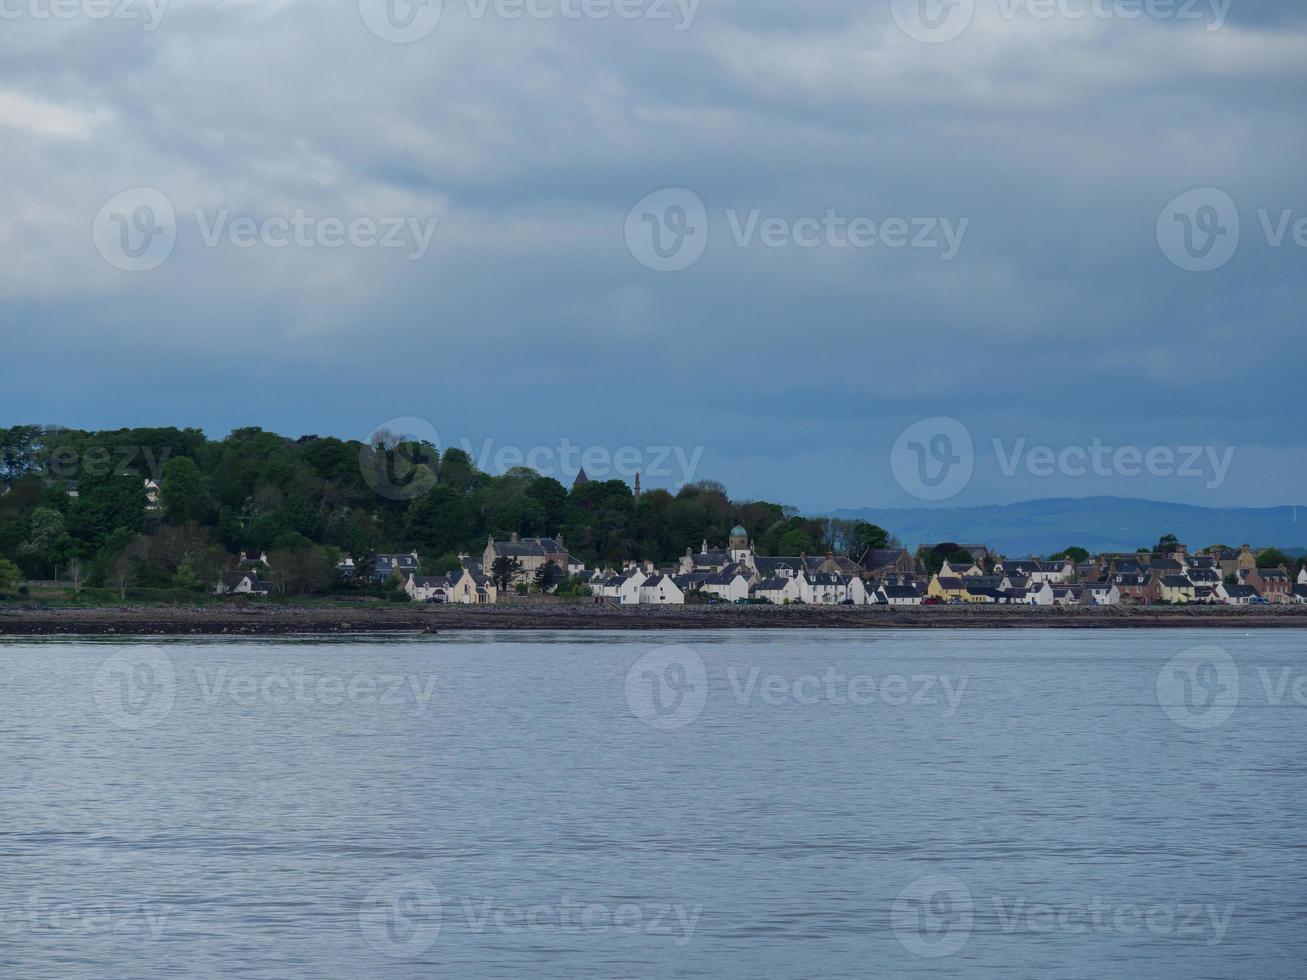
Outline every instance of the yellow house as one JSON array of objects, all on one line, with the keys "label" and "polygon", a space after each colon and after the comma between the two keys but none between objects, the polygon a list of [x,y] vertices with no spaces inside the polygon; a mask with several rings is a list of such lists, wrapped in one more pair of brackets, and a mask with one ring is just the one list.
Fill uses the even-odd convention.
[{"label": "yellow house", "polygon": [[1162,576],[1158,582],[1160,590],[1159,598],[1164,601],[1175,603],[1187,603],[1195,600],[1195,586],[1186,576]]},{"label": "yellow house", "polygon": [[959,578],[942,577],[938,574],[932,577],[927,590],[927,596],[935,598],[944,604],[953,600],[973,601],[963,580]]}]

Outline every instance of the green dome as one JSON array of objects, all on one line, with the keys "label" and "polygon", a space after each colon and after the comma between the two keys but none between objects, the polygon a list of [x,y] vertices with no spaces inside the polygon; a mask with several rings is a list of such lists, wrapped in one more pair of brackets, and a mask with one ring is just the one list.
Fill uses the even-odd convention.
[{"label": "green dome", "polygon": [[740,537],[747,538],[749,533],[741,526],[737,525],[731,530],[730,535],[732,537]]}]

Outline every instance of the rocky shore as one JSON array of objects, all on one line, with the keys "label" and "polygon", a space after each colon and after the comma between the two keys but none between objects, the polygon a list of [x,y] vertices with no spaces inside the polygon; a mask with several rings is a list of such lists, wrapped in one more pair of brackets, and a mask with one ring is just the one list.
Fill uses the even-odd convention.
[{"label": "rocky shore", "polygon": [[360,606],[356,607],[284,606],[68,608],[0,607],[0,635],[255,635],[419,633],[472,630],[691,630],[714,629],[841,629],[1076,628],[1099,629],[1140,628],[1225,628],[1238,629],[1307,628],[1307,607],[1289,606],[1250,607],[1038,608],[1012,606],[925,607],[800,607],[748,606],[626,607],[598,606],[585,601],[484,606]]}]

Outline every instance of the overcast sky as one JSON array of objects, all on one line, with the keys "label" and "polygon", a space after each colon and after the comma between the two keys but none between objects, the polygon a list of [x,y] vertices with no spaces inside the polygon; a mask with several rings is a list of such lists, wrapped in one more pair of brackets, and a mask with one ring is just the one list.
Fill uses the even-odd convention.
[{"label": "overcast sky", "polygon": [[396,0],[111,0],[121,16],[103,18],[98,0],[68,0],[67,18],[49,18],[49,0],[0,0],[0,420],[81,426],[198,425],[217,437],[238,426],[362,438],[392,418],[418,418],[447,445],[467,445],[489,468],[529,456],[544,470],[574,467],[573,445],[619,473],[642,469],[646,487],[718,478],[737,496],[777,499],[804,508],[972,504],[1110,493],[1214,505],[1307,503],[1303,373],[1307,355],[1307,4],[1288,0],[919,0],[670,0],[453,0],[421,8]]}]

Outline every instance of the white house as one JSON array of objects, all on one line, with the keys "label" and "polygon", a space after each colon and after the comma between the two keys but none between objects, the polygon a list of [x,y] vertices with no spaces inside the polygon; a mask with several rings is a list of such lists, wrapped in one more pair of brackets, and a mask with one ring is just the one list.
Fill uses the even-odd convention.
[{"label": "white house", "polygon": [[765,600],[773,605],[781,605],[799,600],[801,592],[798,580],[793,577],[776,577],[760,581],[749,590],[752,598]]},{"label": "white house", "polygon": [[885,604],[896,606],[921,606],[924,596],[916,587],[901,585],[886,585],[882,584],[877,593],[878,601],[884,600]]},{"label": "white house", "polygon": [[1037,584],[1032,581],[1029,593],[1029,600],[1031,605],[1040,606],[1053,606],[1055,602],[1054,590],[1051,584],[1046,581]]},{"label": "white house", "polygon": [[1075,566],[1070,560],[1054,561],[1043,561],[1036,559],[1005,559],[995,564],[996,572],[1004,575],[1028,578],[1032,587],[1047,582],[1054,584],[1062,584],[1074,576]]},{"label": "white house", "polygon": [[865,586],[859,578],[842,576],[837,574],[824,572],[802,572],[798,577],[801,602],[813,605],[827,605],[840,604],[850,599],[856,604],[865,604],[867,599]]},{"label": "white house", "polygon": [[639,588],[637,601],[643,605],[685,605],[685,595],[670,575],[658,575],[644,580]]},{"label": "white house", "polygon": [[650,576],[640,569],[632,569],[619,578],[613,587],[613,595],[621,605],[638,605],[640,601],[640,589]]},{"label": "white house", "polygon": [[453,583],[449,576],[431,577],[425,577],[414,575],[405,576],[404,590],[414,602],[424,603],[431,602],[448,602]]},{"label": "white house", "polygon": [[268,595],[268,590],[254,571],[223,572],[215,589],[215,595],[235,594],[240,595]]},{"label": "white house", "polygon": [[1087,604],[1097,606],[1119,606],[1121,602],[1121,596],[1120,591],[1114,581],[1105,583],[1093,583],[1085,585],[1084,600]]},{"label": "white house", "polygon": [[710,575],[704,578],[700,587],[704,593],[717,597],[730,602],[749,598],[749,581],[740,573],[722,572]]},{"label": "white house", "polygon": [[1296,582],[1300,585],[1307,585],[1307,566],[1304,566],[1300,571]]}]

